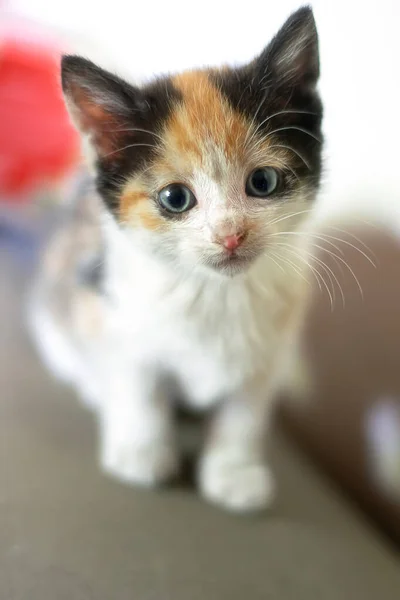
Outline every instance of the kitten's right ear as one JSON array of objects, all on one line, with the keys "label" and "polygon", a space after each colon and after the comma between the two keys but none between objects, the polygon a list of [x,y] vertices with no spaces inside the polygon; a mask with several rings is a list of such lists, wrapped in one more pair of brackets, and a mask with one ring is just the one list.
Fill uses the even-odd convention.
[{"label": "kitten's right ear", "polygon": [[119,150],[124,146],[123,141],[127,134],[126,130],[138,114],[146,109],[146,103],[142,93],[139,89],[125,82],[118,77],[100,68],[90,61],[78,56],[67,56],[62,57],[61,72],[62,86],[67,106],[73,121],[80,132],[89,137],[90,143],[98,158],[114,160],[118,157]]}]

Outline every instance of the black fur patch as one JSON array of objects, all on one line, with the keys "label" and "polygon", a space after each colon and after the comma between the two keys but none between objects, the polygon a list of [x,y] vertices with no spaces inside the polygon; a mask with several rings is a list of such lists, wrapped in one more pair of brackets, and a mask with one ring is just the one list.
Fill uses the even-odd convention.
[{"label": "black fur patch", "polygon": [[97,169],[97,189],[109,208],[115,212],[119,206],[119,195],[121,188],[127,177],[142,169],[153,155],[157,148],[158,140],[157,136],[162,129],[162,125],[168,118],[173,108],[174,104],[180,101],[181,96],[169,79],[160,79],[142,90],[145,103],[141,111],[132,110],[131,118],[127,118],[121,125],[121,128],[132,128],[146,130],[127,133],[121,140],[121,148],[125,148],[117,158],[108,157],[98,160]]},{"label": "black fur patch", "polygon": [[[224,95],[234,109],[248,117],[250,121],[254,119],[262,135],[278,130],[273,139],[279,139],[279,143],[293,149],[293,159],[298,175],[305,178],[312,184],[318,185],[321,171],[321,158],[322,136],[321,130],[322,114],[322,104],[315,88],[319,74],[318,47],[318,39],[311,10],[306,7],[294,13],[258,58],[248,65],[239,68],[222,71],[213,71],[209,76]],[[290,49],[299,39],[304,40],[304,45],[300,44],[297,59],[293,61],[293,54]],[[296,152],[303,156],[309,167],[299,157]]]},{"label": "black fur patch", "polygon": [[[225,96],[233,108],[247,116],[251,122],[254,117],[256,123],[260,128],[259,132],[267,134],[276,130],[280,129],[274,136],[280,143],[293,149],[293,160],[296,165],[296,172],[301,176],[307,177],[317,184],[320,178],[321,164],[322,134],[321,130],[322,114],[322,104],[317,94],[305,94],[289,87],[285,88],[276,88],[272,82],[263,86],[254,76],[253,70],[247,67],[226,72],[216,73],[209,75]],[[296,155],[296,151],[304,157],[311,169]]]},{"label": "black fur patch", "polygon": [[111,211],[117,211],[119,204],[119,192],[127,177],[141,169],[157,148],[158,134],[174,106],[182,97],[168,78],[160,79],[141,89],[126,82],[117,76],[102,69],[90,61],[78,56],[64,56],[62,62],[62,87],[74,117],[82,131],[90,134],[93,146],[97,152],[97,189]]}]

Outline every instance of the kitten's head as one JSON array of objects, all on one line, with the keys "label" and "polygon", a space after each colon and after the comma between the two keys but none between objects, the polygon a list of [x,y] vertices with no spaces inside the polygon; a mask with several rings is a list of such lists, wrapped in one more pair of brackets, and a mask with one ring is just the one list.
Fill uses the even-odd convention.
[{"label": "kitten's head", "polygon": [[140,89],[127,83],[80,57],[65,56],[62,63],[62,84],[69,109],[78,128],[89,142],[96,172],[98,190],[123,231],[148,250],[174,263],[193,269],[200,265],[223,274],[234,274],[244,270],[257,258],[272,251],[278,232],[295,230],[311,208],[320,180],[322,107],[316,89],[319,74],[318,39],[311,8],[303,8],[292,15],[258,58],[244,67],[198,70],[160,79]]}]

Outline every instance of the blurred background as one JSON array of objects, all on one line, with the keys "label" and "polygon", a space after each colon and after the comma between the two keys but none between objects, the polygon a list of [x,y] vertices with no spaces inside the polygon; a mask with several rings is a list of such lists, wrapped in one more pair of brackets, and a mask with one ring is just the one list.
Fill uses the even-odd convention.
[{"label": "blurred background", "polygon": [[[325,108],[325,173],[316,218],[315,266],[319,273],[313,284],[313,300],[304,335],[304,350],[311,364],[314,385],[306,391],[307,402],[284,402],[280,424],[296,452],[304,453],[324,479],[327,475],[353,510],[396,547],[400,547],[400,154],[400,120],[397,113],[400,105],[400,5],[397,0],[317,0],[312,3],[320,36],[321,74],[320,88]],[[69,122],[60,93],[59,62],[61,53],[79,53],[137,83],[158,74],[195,66],[244,63],[260,52],[290,13],[301,5],[297,0],[229,2],[205,0],[200,4],[174,0],[156,2],[74,0],[53,2],[46,0],[0,0],[0,215],[2,354],[2,388],[10,403],[2,402],[4,432],[21,426],[25,434],[27,415],[33,416],[21,396],[29,394],[24,381],[39,395],[62,392],[47,381],[30,349],[21,324],[25,289],[42,244],[58,215],[57,209],[79,178],[81,159],[78,139]],[[20,448],[20,478],[24,479],[26,450]],[[56,453],[58,440],[53,439],[46,449]],[[4,444],[4,456],[10,456],[10,447]],[[40,409],[53,415],[50,405]],[[346,524],[352,520],[346,512]]]}]

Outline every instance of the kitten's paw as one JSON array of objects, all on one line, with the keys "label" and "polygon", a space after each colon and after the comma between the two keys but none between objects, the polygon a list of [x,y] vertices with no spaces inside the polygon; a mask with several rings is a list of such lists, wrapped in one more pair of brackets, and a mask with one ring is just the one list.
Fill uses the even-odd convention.
[{"label": "kitten's paw", "polygon": [[106,473],[126,483],[139,485],[146,487],[152,487],[163,483],[172,478],[177,474],[178,468],[178,460],[175,448],[167,444],[161,445],[157,442],[151,445],[140,446],[130,442],[128,443],[116,443],[103,447],[101,459],[102,467]]},{"label": "kitten's paw", "polygon": [[231,511],[242,512],[258,511],[267,508],[273,501],[275,494],[275,487],[273,477],[269,469],[263,463],[253,461],[243,462],[224,460],[222,456],[214,457],[210,455],[204,460],[200,473],[200,486],[203,496],[211,502]]}]

